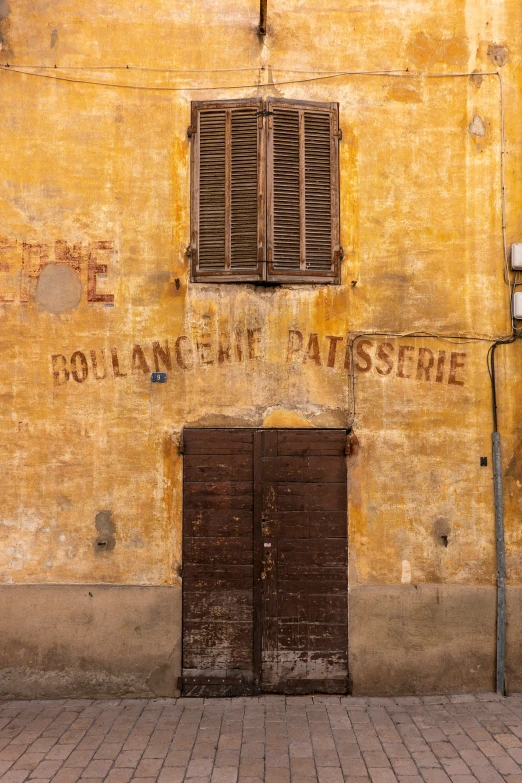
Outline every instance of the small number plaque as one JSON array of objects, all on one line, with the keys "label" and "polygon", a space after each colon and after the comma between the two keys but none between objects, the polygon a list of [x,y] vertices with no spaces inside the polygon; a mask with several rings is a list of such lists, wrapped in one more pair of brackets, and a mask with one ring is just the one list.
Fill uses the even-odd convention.
[{"label": "small number plaque", "polygon": [[154,383],[165,383],[167,380],[167,373],[163,372],[156,372],[151,374],[151,381]]}]

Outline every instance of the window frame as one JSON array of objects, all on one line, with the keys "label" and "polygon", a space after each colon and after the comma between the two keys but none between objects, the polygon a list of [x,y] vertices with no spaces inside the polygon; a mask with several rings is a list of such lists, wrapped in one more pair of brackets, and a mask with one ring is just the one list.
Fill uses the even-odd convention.
[{"label": "window frame", "polygon": [[[268,97],[264,98],[253,98],[191,101],[191,124],[188,130],[191,143],[190,161],[190,244],[187,250],[191,269],[191,283],[235,283],[240,282],[258,284],[340,284],[343,252],[340,243],[340,169],[339,142],[342,136],[339,126],[339,104],[335,102],[317,102]],[[273,203],[273,127],[271,109],[274,105],[302,110],[330,113],[331,227],[331,244],[332,268],[329,274],[304,269],[294,274],[273,269],[273,228],[274,224]],[[200,119],[203,111],[229,110],[249,107],[256,108],[258,112],[257,174],[258,178],[257,249],[257,272],[250,270],[245,273],[230,269],[230,255],[225,261],[229,268],[218,271],[200,271],[199,266],[200,136]],[[226,119],[225,176],[225,253],[230,252],[230,232],[229,223],[231,195],[231,149],[230,120]],[[304,212],[305,204],[300,199],[300,212]],[[304,171],[304,161],[300,164]]]}]

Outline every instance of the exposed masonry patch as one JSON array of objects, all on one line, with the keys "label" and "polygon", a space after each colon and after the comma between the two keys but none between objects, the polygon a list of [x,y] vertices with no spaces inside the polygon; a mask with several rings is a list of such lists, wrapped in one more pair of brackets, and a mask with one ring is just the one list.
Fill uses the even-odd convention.
[{"label": "exposed masonry patch", "polygon": [[108,510],[104,510],[97,513],[95,519],[95,523],[98,535],[94,543],[94,549],[96,553],[113,550],[115,546],[115,539],[114,535],[116,530],[112,517],[112,511]]},{"label": "exposed masonry patch", "polygon": [[501,45],[491,44],[488,47],[487,54],[491,61],[495,63],[497,66],[502,67],[509,62],[509,51],[507,47]]},{"label": "exposed masonry patch", "polygon": [[36,299],[42,309],[57,315],[74,308],[80,303],[82,288],[79,276],[74,269],[65,264],[57,264],[49,263],[44,266],[39,276],[36,288]]},{"label": "exposed masonry patch", "polygon": [[473,120],[468,127],[470,134],[480,137],[484,137],[486,132],[486,126],[484,122],[480,116],[476,115]]}]

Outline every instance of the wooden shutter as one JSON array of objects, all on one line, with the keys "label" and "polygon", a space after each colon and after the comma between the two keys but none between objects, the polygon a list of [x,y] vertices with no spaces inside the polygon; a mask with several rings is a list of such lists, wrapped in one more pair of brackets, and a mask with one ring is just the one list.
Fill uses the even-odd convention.
[{"label": "wooden shutter", "polygon": [[340,274],[339,206],[338,105],[268,99],[267,168],[267,280],[283,282],[338,282]]},{"label": "wooden shutter", "polygon": [[262,279],[264,270],[264,180],[265,145],[261,113],[263,101],[254,99],[233,101],[197,102],[192,104],[192,184],[191,237],[192,279],[199,281],[253,281]]}]

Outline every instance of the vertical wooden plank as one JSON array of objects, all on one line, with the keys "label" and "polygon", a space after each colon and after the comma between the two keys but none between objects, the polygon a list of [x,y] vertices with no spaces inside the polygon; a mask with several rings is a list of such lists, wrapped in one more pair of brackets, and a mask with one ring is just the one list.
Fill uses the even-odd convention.
[{"label": "vertical wooden plank", "polygon": [[182,695],[225,696],[252,694],[254,688],[252,639],[253,627],[253,431],[237,429],[222,430],[202,429],[184,429],[183,498],[183,562]]},{"label": "vertical wooden plank", "polygon": [[300,271],[306,271],[306,182],[305,159],[305,123],[304,125],[305,115],[301,109],[299,112],[299,207],[300,229]]},{"label": "vertical wooden plank", "polygon": [[264,103],[261,103],[258,115],[258,227],[258,267],[260,279],[266,280],[267,274],[267,244],[266,203],[267,159],[267,129],[268,124],[262,114],[264,109]]},{"label": "vertical wooden plank", "polygon": [[225,271],[229,272],[231,267],[231,147],[232,143],[231,124],[231,110],[227,108],[226,113],[225,136]]},{"label": "vertical wooden plank", "polygon": [[268,544],[264,570],[263,589],[262,690],[268,692],[297,693],[325,692],[345,693],[348,685],[347,628],[347,492],[345,449],[346,435],[345,430],[277,430],[269,433],[263,449],[262,465],[264,530],[263,543]]},{"label": "vertical wooden plank", "polygon": [[339,105],[332,102],[331,107],[330,121],[331,127],[331,214],[333,274],[336,282],[340,283],[341,272],[340,231],[340,195],[339,190],[340,186],[339,155],[340,127],[339,129]]},{"label": "vertical wooden plank", "polygon": [[265,153],[266,157],[265,174],[266,178],[265,182],[266,192],[266,248],[265,279],[269,279],[269,277],[272,273],[274,234],[274,138],[273,117],[270,116],[273,111],[272,103],[268,100],[265,105],[269,115],[266,119],[265,130]]},{"label": "vertical wooden plank", "polygon": [[257,693],[261,690],[262,657],[263,598],[262,592],[263,544],[262,527],[263,523],[262,490],[262,473],[263,431],[255,431],[254,436],[253,463],[254,473],[254,506],[253,523],[254,569],[253,578],[254,582],[253,589],[254,593],[253,610],[253,664],[254,686]]},{"label": "vertical wooden plank", "polygon": [[195,279],[198,269],[199,226],[199,141],[200,137],[199,128],[199,120],[200,114],[195,103],[193,103],[191,109],[191,202],[191,219],[190,252],[191,275]]}]

